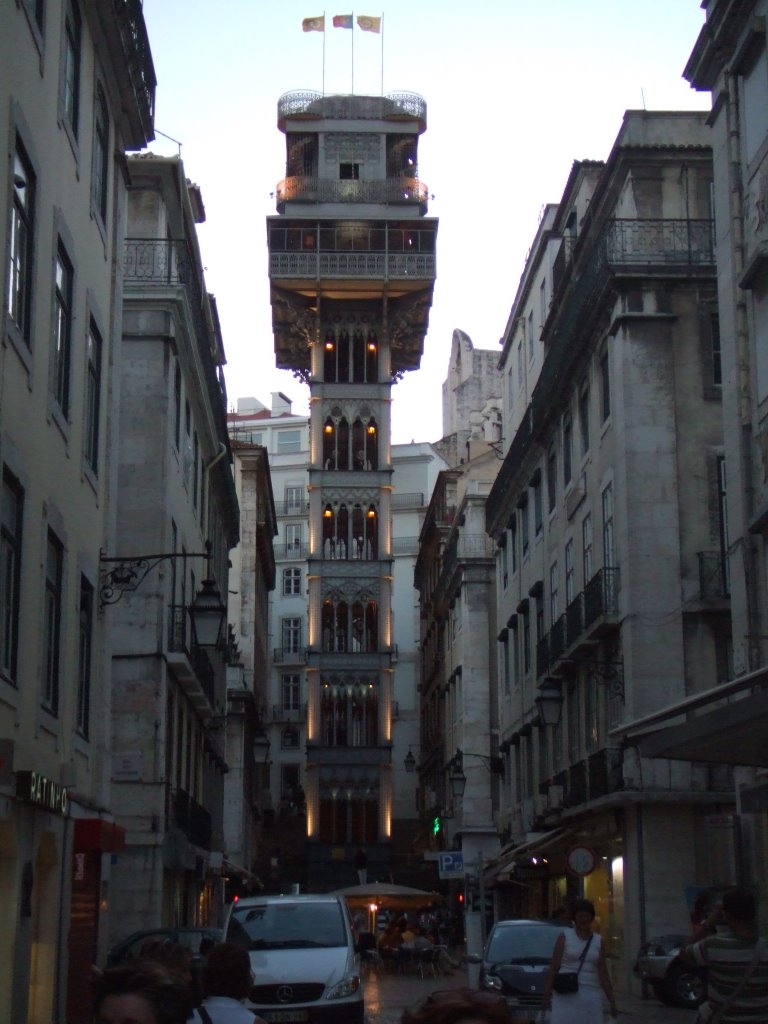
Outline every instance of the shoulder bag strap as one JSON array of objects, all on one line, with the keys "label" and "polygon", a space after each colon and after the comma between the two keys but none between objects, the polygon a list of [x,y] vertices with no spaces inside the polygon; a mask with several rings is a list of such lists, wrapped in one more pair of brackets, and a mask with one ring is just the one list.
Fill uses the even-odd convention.
[{"label": "shoulder bag strap", "polygon": [[202,1005],[197,1007],[197,1012],[200,1017],[202,1024],[213,1024],[212,1019],[206,1008]]},{"label": "shoulder bag strap", "polygon": [[589,949],[595,933],[592,933],[589,938],[579,958],[579,966],[576,972],[577,976],[580,972],[584,964],[585,959]]},{"label": "shoulder bag strap", "polygon": [[715,1012],[711,1015],[709,1024],[716,1024],[721,1018],[723,1014],[727,1012],[743,990],[757,967],[764,949],[764,943],[762,939],[758,938],[756,942],[753,955],[741,979],[738,984],[723,1003],[716,1007]]}]

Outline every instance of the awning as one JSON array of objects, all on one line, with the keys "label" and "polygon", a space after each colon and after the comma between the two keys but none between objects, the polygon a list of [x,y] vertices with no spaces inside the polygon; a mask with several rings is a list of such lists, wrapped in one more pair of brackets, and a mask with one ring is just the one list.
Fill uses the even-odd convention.
[{"label": "awning", "polygon": [[244,867],[233,862],[225,858],[223,862],[222,872],[227,875],[234,875],[241,878],[246,881],[251,883],[260,889],[264,888],[260,878],[255,874]]},{"label": "awning", "polygon": [[[758,687],[768,687],[768,674],[763,670],[680,702],[656,714],[614,731],[623,733],[624,740],[635,745],[642,756],[760,767],[768,767],[768,689]],[[688,720],[680,721],[685,714]]]},{"label": "awning", "polygon": [[573,832],[571,828],[555,828],[545,833],[541,833],[510,850],[504,850],[498,859],[498,863],[490,868],[494,877],[503,880],[500,876],[512,871],[516,863],[523,859],[548,849]]}]

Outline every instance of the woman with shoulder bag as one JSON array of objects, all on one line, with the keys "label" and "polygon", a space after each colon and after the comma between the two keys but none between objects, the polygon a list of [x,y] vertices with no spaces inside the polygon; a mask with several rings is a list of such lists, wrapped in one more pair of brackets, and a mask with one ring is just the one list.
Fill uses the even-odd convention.
[{"label": "woman with shoulder bag", "polygon": [[573,928],[565,928],[556,941],[544,989],[543,1006],[545,1011],[551,1010],[550,1024],[594,1024],[603,1018],[603,992],[608,1002],[610,1016],[616,1019],[617,1009],[600,935],[593,932],[594,905],[589,900],[575,900],[572,911]]}]

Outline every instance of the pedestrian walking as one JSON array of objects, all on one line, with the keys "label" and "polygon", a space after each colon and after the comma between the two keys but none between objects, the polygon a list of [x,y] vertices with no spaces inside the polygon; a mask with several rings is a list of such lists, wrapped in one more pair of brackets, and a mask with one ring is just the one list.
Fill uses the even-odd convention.
[{"label": "pedestrian walking", "polygon": [[683,952],[683,956],[690,961],[707,968],[708,998],[699,1009],[697,1024],[737,1024],[744,1021],[768,1021],[768,944],[757,934],[756,901],[753,893],[744,888],[734,887],[725,892],[720,903],[694,932],[691,943]]},{"label": "pedestrian walking", "polygon": [[571,912],[573,928],[565,927],[556,940],[543,995],[543,1008],[551,1011],[550,1024],[593,1024],[603,1018],[603,993],[608,1001],[612,1019],[617,1017],[617,1009],[612,986],[606,965],[601,936],[593,931],[595,912],[593,904],[587,900],[575,900]]},{"label": "pedestrian walking", "polygon": [[158,962],[140,961],[136,963],[109,968],[95,975],[93,981],[93,999],[96,1024],[186,1024],[192,1007],[189,987],[179,975],[172,972]]}]

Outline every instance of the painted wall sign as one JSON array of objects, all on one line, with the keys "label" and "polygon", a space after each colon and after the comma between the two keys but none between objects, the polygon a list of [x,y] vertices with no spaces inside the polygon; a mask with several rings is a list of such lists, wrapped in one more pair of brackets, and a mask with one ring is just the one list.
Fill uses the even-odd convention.
[{"label": "painted wall sign", "polygon": [[16,793],[17,797],[48,811],[66,816],[69,811],[69,795],[66,787],[34,771],[16,771]]}]

